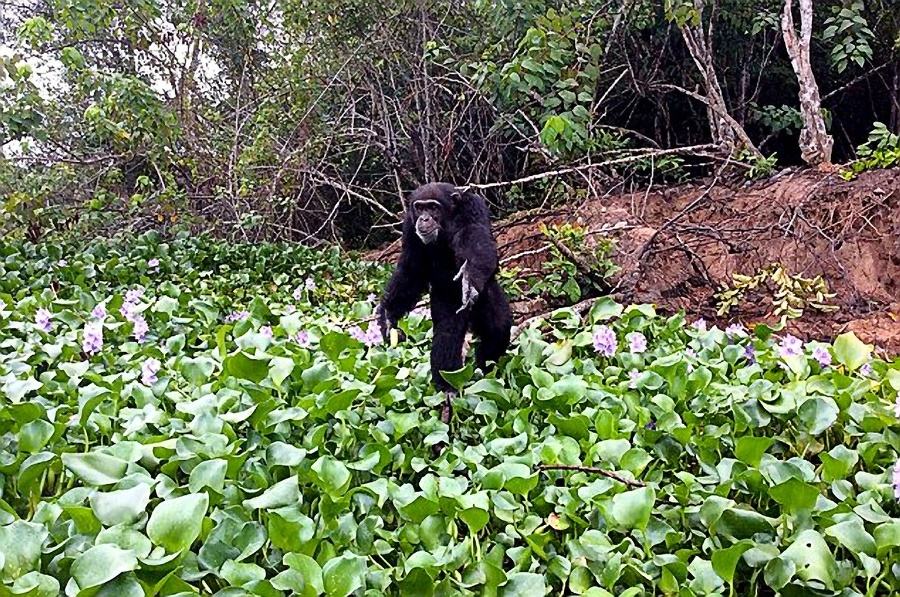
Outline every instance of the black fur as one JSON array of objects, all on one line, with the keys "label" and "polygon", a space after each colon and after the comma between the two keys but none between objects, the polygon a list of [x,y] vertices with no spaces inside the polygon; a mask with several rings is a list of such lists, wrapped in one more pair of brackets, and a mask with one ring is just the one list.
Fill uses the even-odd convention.
[{"label": "black fur", "polygon": [[[412,309],[426,290],[430,289],[434,339],[431,354],[432,379],[438,390],[453,391],[452,386],[445,381],[439,372],[460,369],[463,364],[462,348],[467,330],[471,330],[481,341],[476,349],[476,365],[486,372],[489,362],[497,362],[509,347],[512,319],[508,301],[496,278],[498,267],[497,247],[491,232],[490,216],[485,200],[477,194],[460,191],[447,183],[431,183],[420,187],[411,194],[403,227],[402,248],[400,257],[380,305],[380,325],[385,338],[400,319]],[[442,207],[441,231],[434,242],[426,244],[417,236],[412,206],[418,200],[438,200]],[[462,303],[462,281],[453,279],[466,260],[468,276],[478,295],[472,306],[457,313]]]}]

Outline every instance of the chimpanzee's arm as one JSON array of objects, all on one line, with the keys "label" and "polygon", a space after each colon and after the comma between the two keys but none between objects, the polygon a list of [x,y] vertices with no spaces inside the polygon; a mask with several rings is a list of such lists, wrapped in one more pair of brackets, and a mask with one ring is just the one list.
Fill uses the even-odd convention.
[{"label": "chimpanzee's arm", "polygon": [[483,224],[471,224],[459,230],[452,240],[452,244],[456,262],[460,269],[457,275],[462,284],[462,292],[463,308],[471,305],[482,291],[486,283],[498,268],[498,258],[496,245],[489,227]]},{"label": "chimpanzee's arm", "polygon": [[416,235],[410,222],[405,222],[402,241],[401,254],[396,267],[387,285],[386,290],[379,307],[379,322],[383,336],[386,340],[391,329],[396,327],[397,322],[411,310],[423,295],[428,285],[427,263],[424,245]]}]

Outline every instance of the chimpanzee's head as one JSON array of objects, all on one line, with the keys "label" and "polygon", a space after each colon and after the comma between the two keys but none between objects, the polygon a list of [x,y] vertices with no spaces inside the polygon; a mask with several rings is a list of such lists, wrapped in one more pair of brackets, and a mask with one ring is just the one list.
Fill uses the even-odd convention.
[{"label": "chimpanzee's head", "polygon": [[444,183],[431,183],[418,188],[409,197],[411,215],[414,221],[416,234],[426,245],[435,242],[449,220],[454,204],[460,197],[459,191],[452,185]]}]

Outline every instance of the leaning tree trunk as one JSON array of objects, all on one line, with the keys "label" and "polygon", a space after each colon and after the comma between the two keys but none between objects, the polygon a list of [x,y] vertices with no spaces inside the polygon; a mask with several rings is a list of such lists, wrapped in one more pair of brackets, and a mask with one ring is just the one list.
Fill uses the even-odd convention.
[{"label": "leaning tree trunk", "polygon": [[[735,154],[740,144],[756,158],[764,158],[742,126],[729,114],[722,90],[714,67],[712,37],[712,16],[709,20],[709,30],[704,32],[702,16],[708,0],[694,0],[694,8],[700,16],[698,25],[686,20],[679,28],[691,56],[701,75],[706,93],[705,97],[684,89],[682,91],[701,101],[706,105],[712,141],[729,154]],[[712,2],[713,10],[716,2]]]},{"label": "leaning tree trunk", "polygon": [[786,47],[799,84],[799,97],[803,127],[800,133],[799,141],[802,159],[812,166],[831,163],[833,140],[827,131],[821,111],[821,101],[818,87],[810,63],[810,45],[813,17],[812,0],[799,0],[801,27],[799,39],[795,28],[792,11],[793,0],[785,0],[781,23],[782,31]]}]

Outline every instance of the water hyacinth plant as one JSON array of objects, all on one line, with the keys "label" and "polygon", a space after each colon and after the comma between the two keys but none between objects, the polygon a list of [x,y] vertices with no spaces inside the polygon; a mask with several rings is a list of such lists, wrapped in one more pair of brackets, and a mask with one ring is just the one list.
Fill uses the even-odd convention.
[{"label": "water hyacinth plant", "polygon": [[[151,234],[125,244],[103,241],[60,247],[69,264],[54,295],[46,291],[45,273],[58,259],[27,243],[6,245],[0,270],[0,437],[0,593],[14,595],[590,595],[892,595],[900,592],[900,365],[876,358],[872,348],[848,333],[830,342],[800,341],[768,329],[690,324],[680,315],[662,317],[647,305],[625,306],[600,298],[586,314],[565,310],[524,330],[493,373],[485,375],[471,366],[446,374],[460,390],[450,427],[441,421],[428,363],[432,323],[424,308],[403,321],[406,340],[388,348],[373,320],[377,300],[367,296],[389,273],[340,254],[294,246],[235,245],[194,238],[175,239],[163,250]],[[329,291],[308,300],[305,278],[327,270]],[[160,273],[146,286],[146,255],[158,256]]]}]

